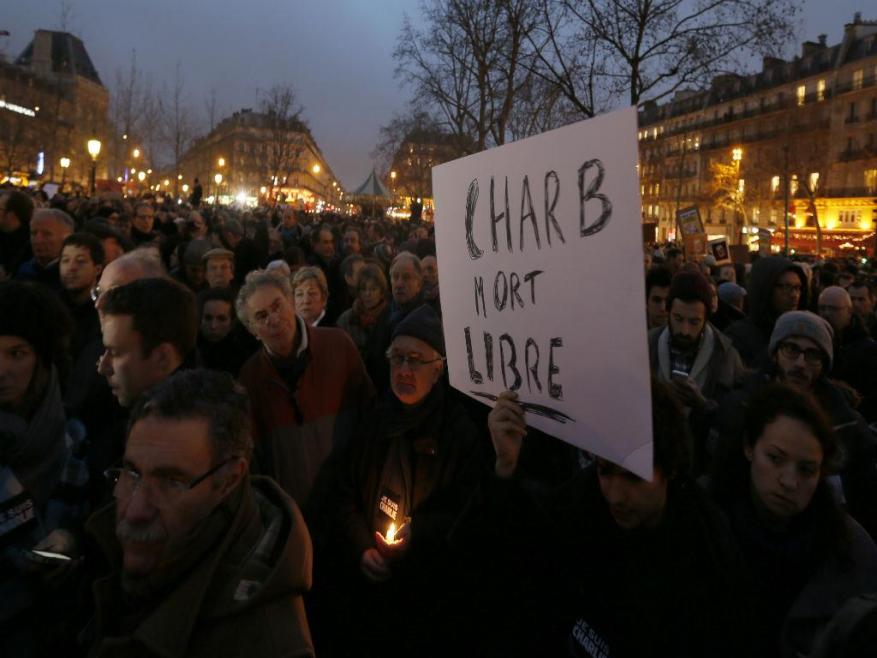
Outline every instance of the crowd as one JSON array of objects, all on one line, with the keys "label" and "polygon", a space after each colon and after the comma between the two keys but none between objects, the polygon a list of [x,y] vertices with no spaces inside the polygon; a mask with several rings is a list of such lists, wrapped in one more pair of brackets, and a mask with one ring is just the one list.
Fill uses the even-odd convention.
[{"label": "crowd", "polygon": [[599,658],[635,656],[873,656],[877,640],[877,345],[876,283],[866,263],[843,260],[806,262],[768,255],[748,264],[718,265],[708,257],[691,263],[673,246],[645,248],[645,305],[652,384],[654,475],[650,481],[530,428],[516,391],[505,391],[491,410],[450,388],[434,238],[430,224],[303,213],[287,207],[219,208],[161,198],[85,198],[4,188],[0,198],[0,656],[569,656]]}]

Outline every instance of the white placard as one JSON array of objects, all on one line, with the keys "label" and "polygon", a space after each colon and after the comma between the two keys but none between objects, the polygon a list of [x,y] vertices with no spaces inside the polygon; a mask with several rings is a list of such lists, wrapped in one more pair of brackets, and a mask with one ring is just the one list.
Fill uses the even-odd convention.
[{"label": "white placard", "polygon": [[489,405],[503,389],[517,389],[531,426],[608,459],[643,477],[652,478],[652,436],[649,367],[646,334],[640,195],[637,171],[637,116],[635,108],[628,108],[438,166],[433,169],[436,238],[444,328],[451,385]]}]

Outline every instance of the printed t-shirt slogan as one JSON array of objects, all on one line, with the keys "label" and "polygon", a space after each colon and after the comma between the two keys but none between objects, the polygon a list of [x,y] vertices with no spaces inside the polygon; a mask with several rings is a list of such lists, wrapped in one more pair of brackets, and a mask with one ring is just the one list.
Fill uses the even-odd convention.
[{"label": "printed t-shirt slogan", "polygon": [[650,480],[652,463],[650,388],[645,321],[639,186],[637,172],[636,109],[628,108],[438,166],[433,169],[433,189],[436,207],[436,238],[444,328],[451,385],[469,395],[488,403],[505,389],[517,390],[531,426],[608,459]]}]

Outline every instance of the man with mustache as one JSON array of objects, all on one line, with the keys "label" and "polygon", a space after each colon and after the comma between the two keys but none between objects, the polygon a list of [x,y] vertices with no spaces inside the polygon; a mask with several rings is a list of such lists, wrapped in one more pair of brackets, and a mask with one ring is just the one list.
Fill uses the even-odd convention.
[{"label": "man with mustache", "polygon": [[247,393],[226,373],[203,370],[177,372],[140,397],[132,412],[122,466],[105,472],[113,487],[114,502],[95,513],[86,525],[112,566],[111,574],[94,582],[95,619],[89,626],[92,656],[150,655],[221,656],[314,656],[302,597],[311,581],[311,544],[308,530],[295,502],[271,480],[248,475],[252,446]]},{"label": "man with mustache", "polygon": [[715,433],[727,437],[742,437],[742,419],[750,397],[769,382],[779,382],[814,397],[829,418],[841,444],[843,459],[840,469],[840,491],[848,512],[873,536],[877,536],[877,510],[873,504],[877,497],[877,437],[871,432],[862,416],[849,403],[847,393],[827,377],[834,365],[833,329],[827,320],[809,311],[789,311],[779,317],[771,334],[768,349],[770,361],[746,380],[740,390],[726,397],[716,415]]},{"label": "man with mustache", "polygon": [[667,298],[668,324],[651,330],[648,334],[651,372],[660,380],[670,385],[674,396],[684,408],[694,435],[694,449],[692,453],[692,467],[697,475],[701,472],[704,460],[704,446],[712,421],[712,417],[721,399],[742,382],[744,375],[742,361],[730,340],[710,323],[710,306],[712,295],[708,281],[699,271],[686,269],[677,273],[672,279]]}]

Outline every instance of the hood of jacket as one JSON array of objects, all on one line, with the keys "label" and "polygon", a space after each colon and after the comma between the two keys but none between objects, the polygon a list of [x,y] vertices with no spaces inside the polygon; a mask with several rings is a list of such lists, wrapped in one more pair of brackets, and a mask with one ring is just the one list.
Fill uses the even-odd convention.
[{"label": "hood of jacket", "polygon": [[798,309],[806,309],[808,304],[807,279],[802,269],[790,260],[781,256],[771,256],[758,259],[753,265],[747,290],[748,296],[748,313],[753,322],[769,334],[777,315],[772,307],[772,299],[774,287],[779,277],[787,271],[793,271],[800,277],[802,289]]}]

